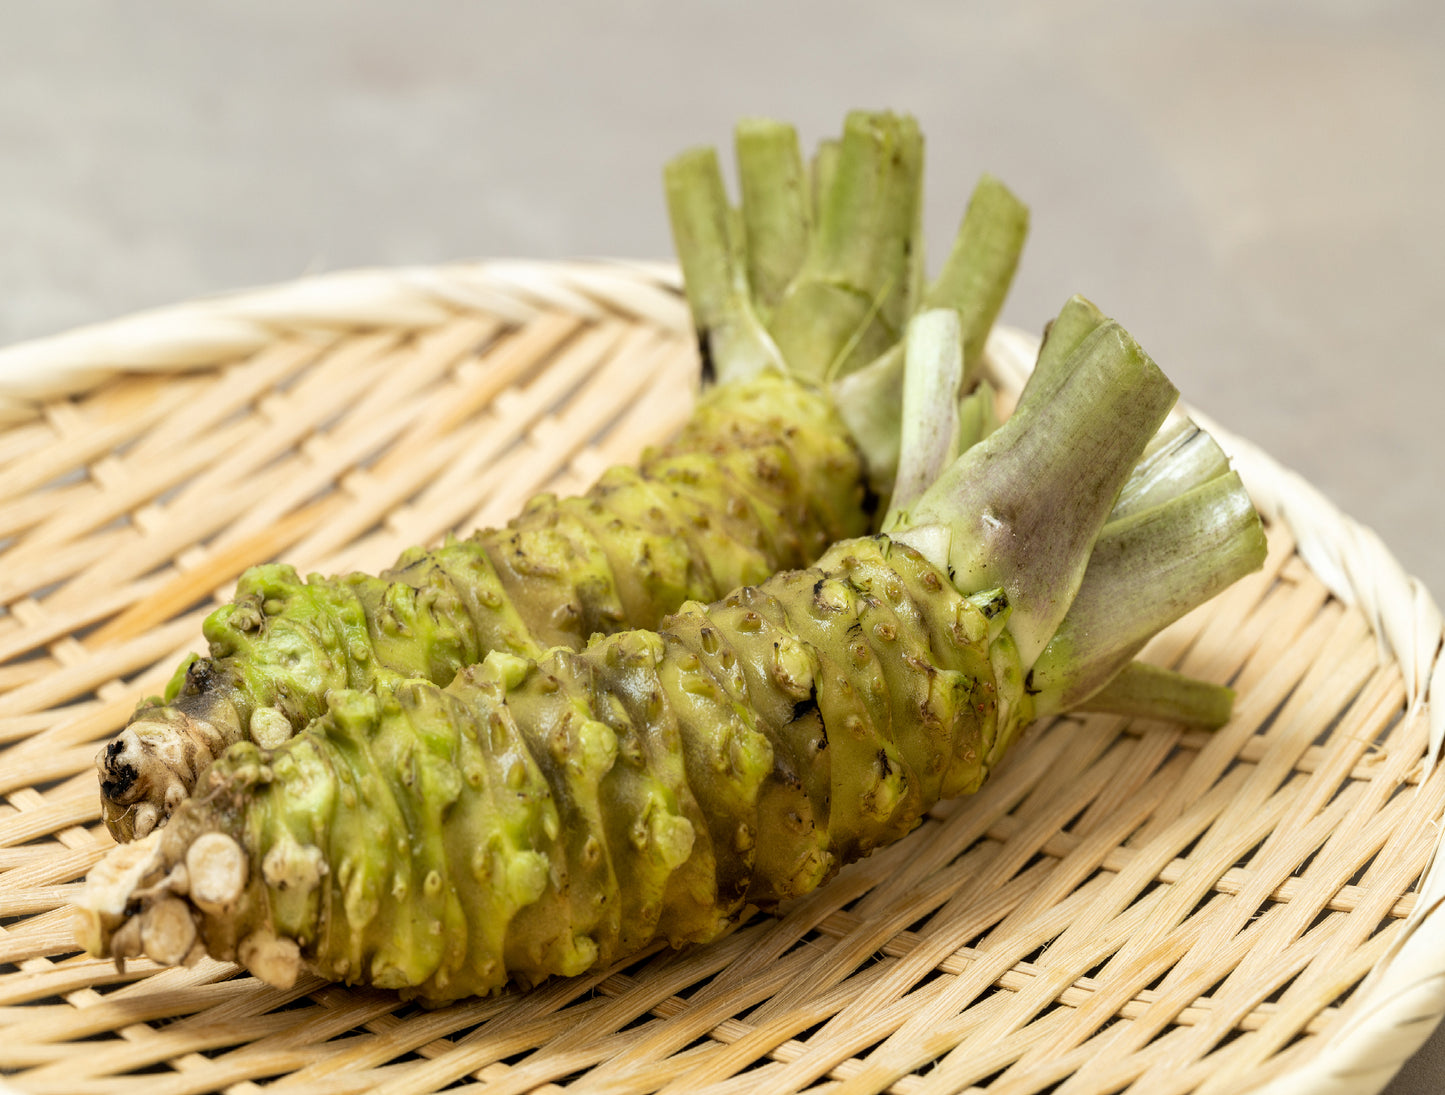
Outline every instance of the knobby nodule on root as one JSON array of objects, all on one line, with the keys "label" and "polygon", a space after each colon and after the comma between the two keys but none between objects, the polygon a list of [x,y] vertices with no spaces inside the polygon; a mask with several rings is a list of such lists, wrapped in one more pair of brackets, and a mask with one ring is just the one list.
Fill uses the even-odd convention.
[{"label": "knobby nodule on root", "polygon": [[103,818],[118,841],[146,834],[188,797],[203,770],[237,740],[274,748],[325,711],[327,693],[419,678],[443,685],[494,650],[534,658],[553,645],[578,649],[593,635],[653,625],[688,600],[708,601],[777,571],[809,564],[831,543],[867,532],[870,520],[861,461],[824,392],[782,376],[771,374],[710,390],[677,441],[646,456],[639,467],[612,467],[586,495],[564,499],[541,494],[507,528],[484,531],[429,552],[414,549],[382,576],[300,577],[292,567],[274,563],[243,574],[233,601],[214,612],[203,627],[211,654],[182,665],[165,697],[143,704],[126,729],[99,755]]},{"label": "knobby nodule on root", "polygon": [[1016,650],[990,599],[958,595],[944,574],[912,549],[882,537],[838,543],[814,568],[782,574],[707,606],[691,602],[656,632],[631,631],[598,638],[581,650],[554,649],[538,660],[497,652],[444,687],[418,680],[334,695],[329,712],[272,752],[247,744],[230,749],[166,827],[104,862],[92,877],[87,916],[92,951],[179,961],[201,952],[239,961],[270,982],[286,985],[305,967],[333,980],[392,988],[433,1000],[447,1000],[604,966],[661,939],[673,944],[713,940],[733,925],[749,904],[767,908],[815,888],[848,862],[909,833],[938,799],[975,790],[1031,713]]}]

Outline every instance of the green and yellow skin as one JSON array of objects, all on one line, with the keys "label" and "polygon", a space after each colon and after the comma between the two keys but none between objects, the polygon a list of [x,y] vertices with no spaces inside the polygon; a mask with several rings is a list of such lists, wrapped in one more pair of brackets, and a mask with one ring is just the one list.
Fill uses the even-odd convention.
[{"label": "green and yellow skin", "polygon": [[[815,219],[803,196],[796,132],[778,123],[752,122],[738,128],[745,207],[730,209],[712,150],[686,153],[667,167],[669,204],[708,386],[683,434],[633,467],[614,467],[580,498],[537,497],[511,523],[429,551],[413,550],[382,575],[302,576],[285,564],[258,565],[241,576],[234,598],[204,622],[209,654],[183,663],[163,696],[146,701],[97,758],[104,822],[117,841],[131,840],[162,824],[191,793],[202,772],[235,741],[277,746],[326,711],[330,694],[421,678],[442,685],[495,650],[533,659],[554,645],[578,649],[594,635],[651,626],[688,600],[711,601],[732,589],[814,561],[829,544],[876,528],[875,485],[897,443],[899,397],[869,386],[848,397],[837,395],[830,377],[841,368],[862,376],[857,353],[898,340],[902,319],[918,300],[916,228],[922,142],[911,120],[859,112],[849,117],[831,196]],[[1027,210],[990,179],[971,205],[944,274],[928,299],[958,307],[979,348],[1001,305],[1026,232]],[[813,330],[797,300],[834,300]],[[885,388],[896,381],[900,355],[884,355],[875,371]],[[859,300],[871,298],[879,304],[854,316]]]},{"label": "green and yellow skin", "polygon": [[[693,418],[675,442],[646,455],[638,467],[615,466],[581,497],[538,496],[506,528],[486,530],[429,552],[414,549],[383,575],[299,576],[291,566],[270,563],[246,571],[231,602],[216,610],[203,624],[211,654],[186,662],[163,698],[144,705],[101,755],[104,820],[119,839],[143,835],[157,821],[156,802],[172,809],[189,794],[201,771],[237,739],[276,745],[325,711],[329,692],[417,678],[444,683],[494,650],[535,658],[551,646],[581,647],[593,634],[608,634],[629,626],[652,627],[686,600],[708,601],[770,574],[808,564],[832,542],[865,533],[870,523],[861,459],[824,394],[773,372],[705,392]],[[155,763],[164,750],[184,749],[174,764]]]},{"label": "green and yellow skin", "polygon": [[196,909],[196,937],[215,958],[273,955],[292,944],[302,966],[332,980],[398,989],[433,1000],[454,999],[607,965],[661,938],[674,945],[712,940],[734,926],[749,904],[767,909],[824,883],[842,864],[908,834],[936,801],[976,789],[1030,713],[1017,652],[993,611],[998,597],[965,598],[919,552],[881,537],[840,543],[815,567],[778,575],[708,606],[692,602],[655,632],[629,631],[597,639],[580,652],[557,647],[536,661],[496,652],[443,688],[419,679],[368,692],[336,691],[327,714],[271,752],[245,742],[226,752],[157,838],[166,875],[203,833],[223,833],[247,851],[246,883],[236,898],[210,913]]},{"label": "green and yellow skin", "polygon": [[[1104,324],[1080,344],[1054,391],[1023,402],[1007,424],[971,448],[916,501],[893,535],[843,541],[812,567],[772,576],[707,605],[692,601],[653,630],[598,636],[580,651],[557,647],[537,659],[496,651],[443,687],[422,679],[334,693],[323,716],[272,751],[244,742],[229,749],[164,829],[113,854],[94,871],[82,903],[90,952],[178,962],[202,953],[239,961],[272,984],[289,985],[303,967],[336,982],[377,985],[438,1002],[607,966],[661,939],[674,945],[715,939],[753,906],[769,909],[822,885],[843,864],[910,833],[939,799],[975,791],[1036,711],[1057,708],[1059,699],[1030,679],[1055,634],[1070,634],[1069,651],[1053,649],[1057,673],[1074,689],[1074,668],[1131,656],[1134,629],[1093,650],[1090,625],[1068,618],[1079,589],[1095,584],[1089,614],[1116,588],[1168,577],[1157,599],[1176,615],[1263,561],[1258,518],[1246,504],[1229,543],[1181,565],[1200,512],[1195,489],[1146,509],[1148,537],[1130,525],[1103,566],[1090,565],[1122,487],[1175,398],[1172,386],[1117,324]],[[1223,476],[1230,506],[1243,493]]]}]

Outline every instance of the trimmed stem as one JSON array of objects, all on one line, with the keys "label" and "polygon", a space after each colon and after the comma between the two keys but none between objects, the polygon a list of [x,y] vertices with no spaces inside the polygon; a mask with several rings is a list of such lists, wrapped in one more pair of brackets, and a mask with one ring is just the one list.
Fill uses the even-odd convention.
[{"label": "trimmed stem", "polygon": [[1153,439],[1123,489],[1110,516],[1112,522],[1161,504],[1228,473],[1229,460],[1213,437],[1187,417],[1180,415],[1170,420]]},{"label": "trimmed stem", "polygon": [[704,378],[714,378],[723,383],[748,378],[769,367],[783,369],[782,358],[752,306],[734,224],[735,213],[729,206],[715,151],[708,147],[684,153],[667,164],[664,179],[672,229],[699,344]]},{"label": "trimmed stem", "polygon": [[1126,478],[1177,397],[1176,389],[1121,326],[1111,322],[1089,336],[1074,353],[1067,375],[1051,399],[1028,401],[1000,429],[957,460],[913,508],[913,525],[938,525],[948,529],[950,545],[944,562],[957,588],[966,594],[998,586],[1007,592],[1011,608],[1010,628],[1025,666],[1031,666],[1063,619],[1081,583],[1092,546]]},{"label": "trimmed stem", "polygon": [[1235,692],[1228,687],[1191,678],[1175,671],[1134,660],[1129,663],[1103,688],[1072,709],[1077,711],[1106,713],[1128,717],[1153,719],[1207,729],[1216,729],[1228,722],[1231,716]]},{"label": "trimmed stem", "polygon": [[755,306],[764,316],[774,309],[803,263],[808,247],[812,217],[811,183],[804,167],[796,130],[792,125],[766,119],[745,119],[735,128],[735,145],[742,200],[742,217],[749,281]]},{"label": "trimmed stem", "polygon": [[904,121],[911,127],[910,150],[914,160],[912,167],[916,177],[912,184],[912,219],[905,242],[907,277],[904,295],[891,301],[899,311],[888,317],[900,330],[915,313],[928,307],[924,300],[927,283],[926,243],[924,230],[923,163],[924,148],[922,134],[913,118],[905,116]]},{"label": "trimmed stem", "polygon": [[896,344],[872,363],[835,380],[831,386],[835,406],[864,458],[870,486],[878,496],[887,497],[896,478],[900,451],[905,358],[902,346]]},{"label": "trimmed stem", "polygon": [[906,511],[959,454],[960,423],[957,393],[963,372],[963,344],[958,312],[945,308],[921,312],[908,323],[902,401],[902,431],[897,475],[888,512],[881,526],[886,532],[906,516]]},{"label": "trimmed stem", "polygon": [[923,307],[956,309],[961,316],[966,377],[974,377],[989,333],[1001,309],[1016,270],[1029,226],[1029,209],[995,176],[984,174],[976,185],[950,254],[939,275],[923,296]]},{"label": "trimmed stem", "polygon": [[[1177,410],[1150,442],[1123,489],[1110,517],[1111,521],[1171,499],[1228,471],[1228,459],[1213,438]],[[1047,327],[1034,369],[1020,397],[1020,404],[1037,399],[1046,399],[1064,381],[1072,354],[1090,334],[1109,321],[1088,299],[1075,295],[1065,305],[1056,319]]]},{"label": "trimmed stem", "polygon": [[1163,504],[1110,523],[1098,538],[1079,592],[1053,638],[1033,666],[1029,680],[1040,715],[1073,708],[1105,685],[1158,631],[1263,564],[1266,546],[1262,525],[1236,472],[1229,472]]},{"label": "trimmed stem", "polygon": [[984,440],[1001,426],[996,407],[997,396],[994,387],[986,380],[981,380],[974,390],[959,401],[959,434],[958,449],[960,453]]},{"label": "trimmed stem", "polygon": [[[924,296],[927,307],[950,308],[959,314],[964,358],[964,376],[960,392],[974,389],[985,342],[1010,287],[1027,229],[1028,211],[1002,184],[985,175],[976,188],[941,275]],[[896,344],[865,367],[838,377],[833,384],[835,403],[865,455],[872,488],[881,496],[888,496],[897,476],[902,425],[901,394],[903,390],[904,358],[902,345]]]},{"label": "trimmed stem", "polygon": [[[879,216],[879,234],[883,247],[881,253],[877,244],[856,251],[851,233],[841,241],[861,284],[873,284],[879,297],[879,324],[882,338],[893,332],[891,343],[900,340],[908,320],[918,308],[924,278],[922,224],[924,149],[923,138],[915,118],[906,115],[890,115],[894,144],[884,180],[889,192],[881,207],[868,207]],[[874,359],[882,349],[864,349],[861,345],[870,332],[859,332],[859,350],[853,352],[851,368],[859,367]],[[835,368],[842,368],[849,359],[842,359]],[[840,225],[848,232],[846,220]]]},{"label": "trimmed stem", "polygon": [[818,204],[816,228],[805,263],[772,316],[769,328],[793,374],[818,381],[846,373],[871,361],[896,341],[914,304],[909,295],[921,185],[922,143],[915,121],[893,115],[856,112],[848,116],[836,164],[828,170],[829,183]]},{"label": "trimmed stem", "polygon": [[811,207],[815,212],[821,208],[824,196],[829,192],[834,179],[841,150],[841,141],[836,138],[828,138],[819,142],[810,166],[812,202]]},{"label": "trimmed stem", "polygon": [[1031,400],[1046,400],[1059,386],[1067,374],[1067,368],[1072,356],[1088,336],[1108,322],[1108,318],[1091,302],[1078,294],[1068,300],[1056,318],[1047,325],[1035,365],[1020,395],[1018,403],[1020,407]]}]

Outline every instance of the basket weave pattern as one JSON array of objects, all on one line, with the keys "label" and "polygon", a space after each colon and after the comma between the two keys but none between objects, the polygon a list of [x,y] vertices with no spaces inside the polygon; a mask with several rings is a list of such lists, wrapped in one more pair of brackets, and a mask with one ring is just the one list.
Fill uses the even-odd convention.
[{"label": "basket weave pattern", "polygon": [[[0,439],[0,743],[0,1074],[32,1092],[434,1091],[459,1083],[507,1093],[563,1083],[583,1091],[1101,1092],[1234,1092],[1275,1081],[1288,1091],[1376,1091],[1439,1016],[1445,957],[1429,926],[1439,882],[1425,877],[1438,843],[1445,776],[1429,762],[1442,726],[1426,700],[1440,645],[1440,614],[1375,541],[1246,444],[1226,440],[1271,523],[1267,566],[1158,638],[1148,657],[1238,689],[1236,718],[1214,735],[1104,716],[1035,726],[981,794],[939,807],[918,833],[856,865],[776,919],[757,916],[719,944],[673,952],[660,947],[612,971],[431,1011],[308,978],[281,992],[222,962],[162,970],[144,959],[116,967],[75,953],[68,903],[111,841],[99,823],[93,756],[142,696],[158,691],[244,566],[281,557],[306,570],[381,569],[409,545],[505,520],[536,490],[575,491],[679,427],[689,409],[696,353],[671,271],[646,266],[493,264],[338,276],[140,317],[1,353]],[[996,380],[1016,392],[1030,341],[1004,331],[989,346]]]}]

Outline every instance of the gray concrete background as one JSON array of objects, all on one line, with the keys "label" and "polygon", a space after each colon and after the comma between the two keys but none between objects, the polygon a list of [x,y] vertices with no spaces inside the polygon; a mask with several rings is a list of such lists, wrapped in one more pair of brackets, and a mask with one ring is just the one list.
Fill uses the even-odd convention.
[{"label": "gray concrete background", "polygon": [[[1380,535],[1437,596],[1445,592],[1445,513],[1439,503],[1445,352],[1445,7],[1432,0],[1012,3],[575,3],[105,3],[67,0],[0,6],[0,345],[192,296],[358,265],[428,263],[479,257],[668,256],[670,247],[657,179],[661,161],[688,143],[726,143],[733,119],[752,112],[796,120],[809,142],[835,129],[850,106],[886,106],[916,113],[928,138],[929,244],[941,255],[977,173],[1000,173],[1034,208],[1034,231],[1005,320],[1036,331],[1071,292],[1083,291],[1128,325],[1195,403],[1299,471]],[[1445,1088],[1445,1041],[1440,1038],[1390,1088],[1392,1095],[1420,1095]]]}]

